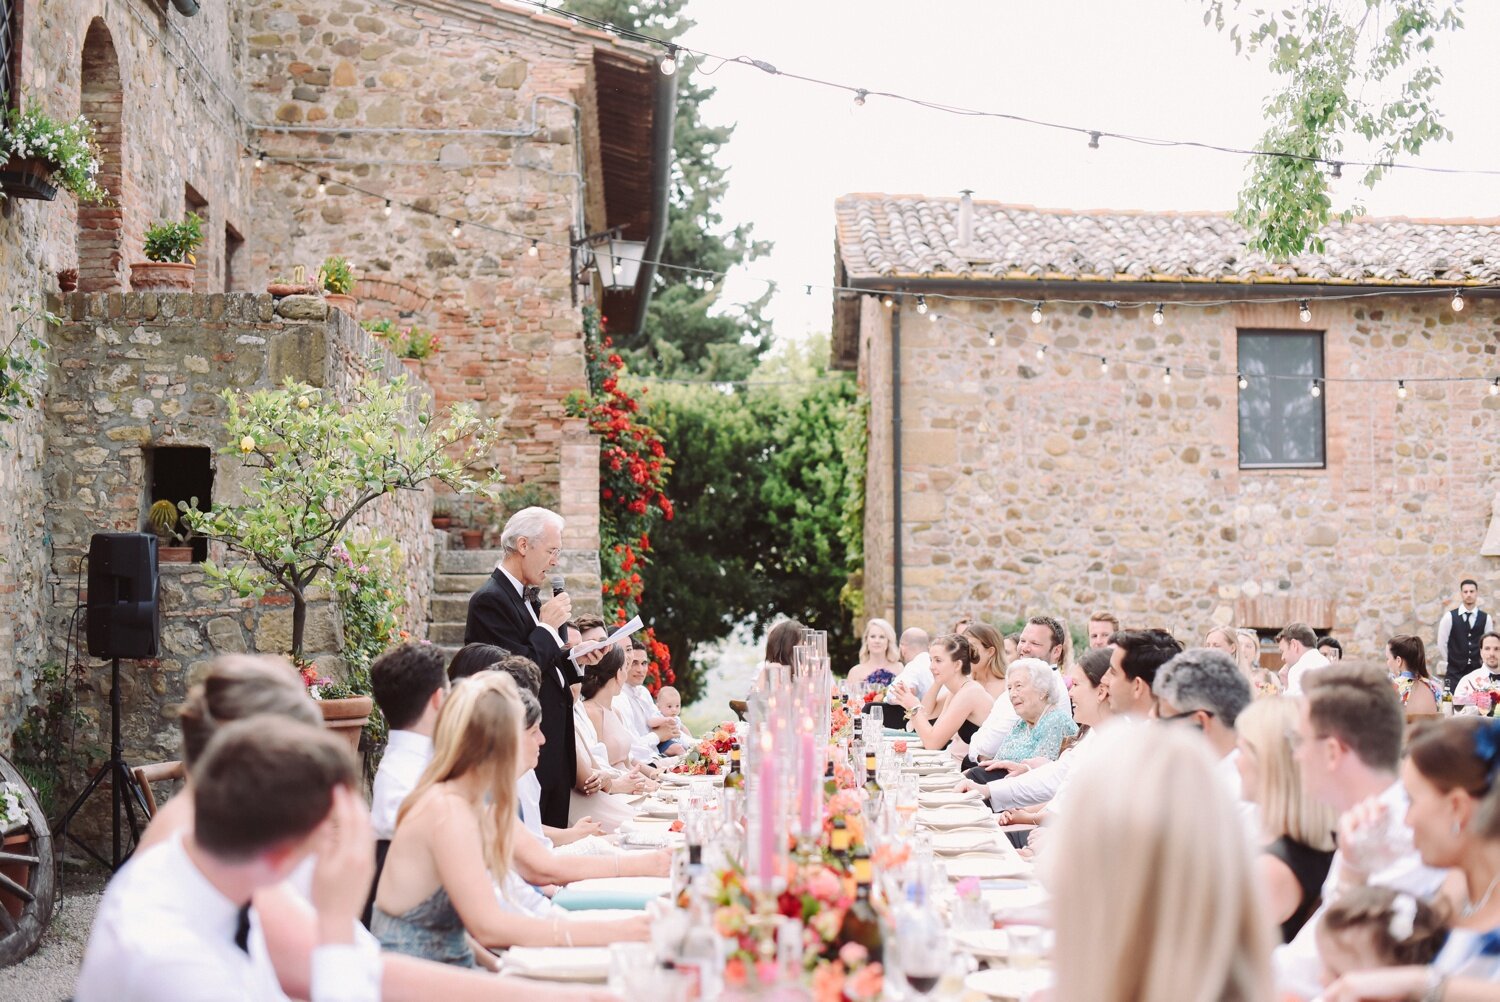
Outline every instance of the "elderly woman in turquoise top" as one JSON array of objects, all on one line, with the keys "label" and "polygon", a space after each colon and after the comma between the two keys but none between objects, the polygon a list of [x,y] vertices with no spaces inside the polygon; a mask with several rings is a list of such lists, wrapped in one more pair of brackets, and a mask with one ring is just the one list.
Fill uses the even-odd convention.
[{"label": "elderly woman in turquoise top", "polygon": [[1072,717],[1064,686],[1056,670],[1040,659],[1026,658],[1015,661],[1007,671],[1006,682],[1011,703],[1019,719],[1001,746],[995,757],[1002,760],[1021,762],[1033,759],[1055,760],[1059,755],[1064,741],[1078,733],[1078,727]]}]

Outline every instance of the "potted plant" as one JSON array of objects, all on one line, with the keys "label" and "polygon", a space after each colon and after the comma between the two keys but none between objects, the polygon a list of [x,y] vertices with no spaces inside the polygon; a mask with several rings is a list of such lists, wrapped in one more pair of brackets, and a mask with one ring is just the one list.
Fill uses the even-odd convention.
[{"label": "potted plant", "polygon": [[460,530],[463,545],[466,550],[476,550],[481,548],[484,531],[482,528],[465,528]]},{"label": "potted plant", "polygon": [[352,751],[357,755],[361,736],[373,709],[372,696],[356,694],[346,682],[319,675],[317,667],[313,662],[300,658],[293,658],[310,695],[318,704],[326,728],[341,736],[350,743]]},{"label": "potted plant", "polygon": [[362,328],[371,335],[378,338],[388,338],[395,333],[396,329],[394,322],[388,318],[379,318],[360,321]]},{"label": "potted plant", "polygon": [[[191,563],[193,550],[191,543],[194,534],[191,528],[181,520],[177,506],[164,498],[153,503],[148,513],[148,522],[159,538],[158,559],[159,563]],[[192,503],[196,507],[196,497]]]},{"label": "potted plant", "polygon": [[28,101],[24,109],[14,107],[5,113],[0,133],[0,152],[6,160],[0,170],[0,190],[11,197],[44,200],[53,200],[59,187],[71,192],[83,203],[105,202],[109,195],[97,182],[102,156],[94,137],[94,126],[82,116],[68,122],[59,122],[45,115],[35,101]]},{"label": "potted plant", "polygon": [[450,528],[452,519],[449,502],[441,498],[434,501],[432,517],[431,519],[433,528],[446,531]]},{"label": "potted plant", "polygon": [[147,228],[145,239],[145,254],[148,262],[131,264],[131,286],[136,291],[174,291],[191,292],[194,284],[195,251],[204,241],[201,216],[191,212],[180,222],[158,222]]},{"label": "potted plant", "polygon": [[318,286],[307,279],[306,268],[301,265],[296,265],[293,269],[290,277],[279,274],[268,283],[267,292],[274,297],[280,298],[292,295],[309,295],[316,294],[319,290]]},{"label": "potted plant", "polygon": [[318,283],[324,291],[325,297],[331,307],[341,309],[352,317],[357,317],[357,302],[352,295],[354,280],[352,268],[345,258],[338,256],[330,256],[322,264],[318,273]]},{"label": "potted plant", "polygon": [[433,355],[439,350],[440,342],[439,335],[414,326],[405,329],[390,339],[393,351],[408,369],[414,371],[420,368],[421,361]]}]

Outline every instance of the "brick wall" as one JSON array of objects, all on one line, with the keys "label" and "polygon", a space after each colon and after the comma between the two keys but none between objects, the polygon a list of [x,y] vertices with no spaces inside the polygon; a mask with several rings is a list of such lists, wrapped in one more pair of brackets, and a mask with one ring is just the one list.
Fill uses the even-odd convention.
[{"label": "brick wall", "polygon": [[[1431,639],[1440,611],[1455,600],[1458,579],[1475,576],[1492,604],[1500,585],[1500,559],[1480,556],[1500,468],[1500,401],[1482,384],[1411,384],[1407,400],[1396,399],[1396,378],[1457,374],[1490,378],[1500,372],[1500,305],[1481,299],[1456,315],[1443,298],[1390,298],[1316,305],[1313,324],[1300,324],[1294,304],[1172,310],[1164,327],[1152,326],[1148,312],[1052,307],[1041,327],[1030,324],[1028,306],[996,304],[946,304],[936,324],[908,309],[902,316],[904,622],[936,629],[962,608],[999,621],[1046,610],[1078,622],[1096,607],[1112,609],[1129,625],[1162,625],[1192,639],[1217,622],[1269,628],[1299,617],[1334,630],[1358,656],[1382,657],[1385,638],[1407,630]],[[1321,470],[1241,470],[1238,465],[1238,391],[1233,377],[1194,375],[1191,364],[1234,371],[1240,328],[1325,330],[1325,372],[1386,380],[1371,385],[1329,384],[1325,391],[1328,468]],[[867,302],[861,314],[861,376],[872,396],[866,525],[866,598],[869,615],[892,614],[889,319],[880,305]],[[1097,359],[1128,356],[1173,365],[1173,382],[1164,386],[1161,371],[1113,364],[1103,375]],[[1031,347],[1005,346],[1004,333],[1085,352],[1073,357],[1054,350],[1039,364]],[[999,347],[989,347],[985,335],[955,320],[989,326],[1002,336]]]}]

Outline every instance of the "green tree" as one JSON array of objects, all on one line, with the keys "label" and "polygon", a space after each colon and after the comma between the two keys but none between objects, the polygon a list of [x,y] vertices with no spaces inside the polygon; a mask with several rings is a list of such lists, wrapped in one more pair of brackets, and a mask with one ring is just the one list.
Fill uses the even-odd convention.
[{"label": "green tree", "polygon": [[[768,344],[769,326],[761,314],[770,297],[770,290],[754,302],[726,309],[715,309],[722,284],[709,281],[706,276],[663,266],[657,270],[652,298],[642,330],[616,339],[615,346],[634,372],[676,378],[744,379]],[[700,110],[715,90],[697,83],[690,60],[680,60],[668,226],[660,259],[668,264],[720,273],[769,251],[770,243],[754,240],[749,223],[726,227],[718,206],[728,188],[727,169],[714,160],[733,135],[734,127],[705,124]],[[565,9],[663,39],[676,39],[695,24],[682,13],[688,0],[568,0]]]},{"label": "green tree", "polygon": [[[1257,148],[1310,158],[1255,156],[1240,196],[1236,219],[1251,232],[1250,246],[1280,260],[1311,249],[1323,250],[1318,234],[1333,216],[1329,167],[1314,160],[1339,160],[1347,139],[1359,137],[1373,148],[1373,155],[1355,157],[1380,163],[1417,155],[1427,143],[1452,138],[1431,98],[1443,75],[1430,59],[1438,34],[1461,28],[1461,0],[1341,0],[1242,10],[1242,0],[1204,0],[1204,23],[1227,32],[1238,53],[1261,54],[1284,84],[1265,102],[1267,128]],[[1362,180],[1370,188],[1386,173],[1386,167],[1366,168]],[[1356,203],[1338,213],[1343,220],[1363,210]]]}]

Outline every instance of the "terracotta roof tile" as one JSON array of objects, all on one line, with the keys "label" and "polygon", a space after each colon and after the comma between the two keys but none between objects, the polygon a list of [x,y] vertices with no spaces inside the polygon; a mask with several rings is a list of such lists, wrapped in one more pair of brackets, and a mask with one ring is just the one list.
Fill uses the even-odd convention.
[{"label": "terracotta roof tile", "polygon": [[1332,225],[1324,232],[1325,250],[1276,263],[1245,248],[1245,231],[1226,214],[1199,212],[1165,213],[1113,210],[1070,211],[975,200],[972,246],[959,247],[959,199],[912,195],[850,194],[836,200],[837,236],[843,261],[852,281],[904,278],[956,277],[974,280],[1150,281],[1239,283],[1416,284],[1500,284],[1500,219],[1422,220],[1399,218],[1360,218]]}]

